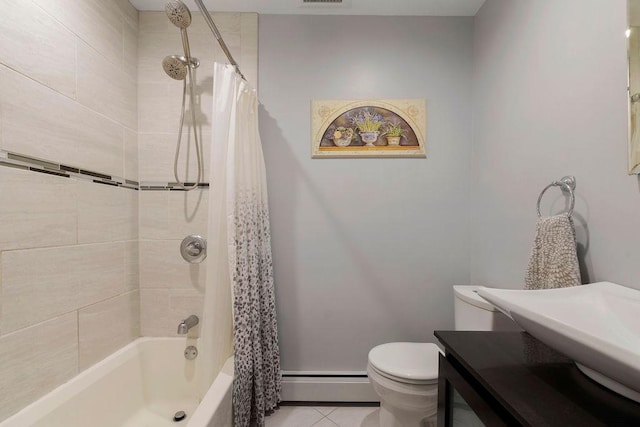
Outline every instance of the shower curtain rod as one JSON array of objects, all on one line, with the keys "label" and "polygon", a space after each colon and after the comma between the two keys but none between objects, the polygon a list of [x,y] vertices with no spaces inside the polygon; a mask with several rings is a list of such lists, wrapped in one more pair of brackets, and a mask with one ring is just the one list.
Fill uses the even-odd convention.
[{"label": "shower curtain rod", "polygon": [[200,10],[205,20],[213,33],[213,34],[229,61],[231,65],[235,67],[236,72],[240,75],[243,80],[247,80],[241,72],[238,65],[234,59],[222,37],[222,36],[209,13],[201,0],[194,0]]}]

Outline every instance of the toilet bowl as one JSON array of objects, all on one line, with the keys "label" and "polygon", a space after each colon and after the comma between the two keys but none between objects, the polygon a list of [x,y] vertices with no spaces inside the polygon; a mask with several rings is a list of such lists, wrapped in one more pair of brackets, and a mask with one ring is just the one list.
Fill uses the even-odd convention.
[{"label": "toilet bowl", "polygon": [[380,417],[380,425],[386,427],[405,427],[409,426],[436,427],[438,372],[438,356],[441,350],[433,343],[423,343],[395,342],[380,345],[373,348],[369,353],[367,371],[370,382],[381,400]]},{"label": "toilet bowl", "polygon": [[[379,345],[373,348],[368,355],[367,373],[374,390],[380,398],[380,427],[435,427],[437,410],[438,366],[440,350],[434,343],[423,343],[394,342]],[[476,286],[454,286],[455,302],[455,330],[519,330],[515,323],[475,293]]]}]

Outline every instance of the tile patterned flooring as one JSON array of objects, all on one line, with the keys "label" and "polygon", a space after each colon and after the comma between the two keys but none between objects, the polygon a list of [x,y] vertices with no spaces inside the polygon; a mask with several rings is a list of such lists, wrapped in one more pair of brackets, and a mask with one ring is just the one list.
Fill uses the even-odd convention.
[{"label": "tile patterned flooring", "polygon": [[337,407],[323,406],[280,406],[282,407],[266,418],[266,427],[374,427],[379,427],[379,407],[371,406],[364,407],[346,406]]}]

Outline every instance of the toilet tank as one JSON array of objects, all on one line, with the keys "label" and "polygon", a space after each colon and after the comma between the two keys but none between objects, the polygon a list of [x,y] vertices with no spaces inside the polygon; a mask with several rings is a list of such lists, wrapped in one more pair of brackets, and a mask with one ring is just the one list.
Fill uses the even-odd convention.
[{"label": "toilet tank", "polygon": [[454,286],[454,301],[455,323],[455,330],[466,331],[514,331],[521,330],[510,318],[498,310],[492,305],[481,297],[475,292],[479,286]]}]

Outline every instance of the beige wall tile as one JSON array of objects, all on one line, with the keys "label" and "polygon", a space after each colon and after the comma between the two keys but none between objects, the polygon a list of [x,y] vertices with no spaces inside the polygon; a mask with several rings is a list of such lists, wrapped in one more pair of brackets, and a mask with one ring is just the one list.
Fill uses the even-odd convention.
[{"label": "beige wall tile", "polygon": [[1,260],[2,287],[3,297],[1,302],[3,319],[0,333],[5,334],[123,293],[125,288],[124,283],[124,242],[43,249],[21,250],[3,252]]},{"label": "beige wall tile", "polygon": [[137,132],[124,128],[124,178],[135,181],[138,181],[138,136]]},{"label": "beige wall tile", "polygon": [[[209,11],[218,29],[224,38],[233,34],[239,32],[242,13],[232,12],[215,12]],[[193,17],[191,26],[189,27],[189,31],[195,34],[203,34],[212,36],[212,33],[206,22],[196,7],[196,10],[192,10],[192,15]],[[211,41],[215,43],[215,39]]]},{"label": "beige wall tile", "polygon": [[77,98],[80,103],[110,118],[131,129],[137,129],[137,99],[136,82],[123,69],[119,64],[114,64],[108,61],[94,49],[82,42],[78,42],[77,50],[78,64]]},{"label": "beige wall tile", "polygon": [[[207,33],[192,33],[190,39],[192,55],[197,57],[201,60],[201,65],[199,69],[200,77],[204,77],[212,75],[214,62],[228,63],[229,61],[218,43],[212,37],[211,32]],[[227,31],[223,33],[224,40],[230,52],[236,61],[240,63],[241,55],[241,30],[239,25],[232,31]]]},{"label": "beige wall tile", "polygon": [[140,289],[162,288],[204,290],[206,271],[206,263],[196,264],[188,264],[181,256],[179,250],[181,240],[169,240],[147,241],[142,240],[140,244]]},{"label": "beige wall tile", "polygon": [[[159,132],[168,132],[175,129],[177,132],[181,99],[177,98],[169,102],[169,83],[165,81],[161,83],[145,83],[139,79],[138,86],[138,130],[140,133]],[[174,110],[178,111],[178,115],[173,114]]]},{"label": "beige wall tile", "polygon": [[170,26],[173,28],[177,28],[171,24],[167,17],[165,12],[159,11],[139,11],[138,29],[140,33],[155,32],[162,32],[166,33],[170,31]]},{"label": "beige wall tile", "polygon": [[42,174],[34,172],[5,167],[0,167],[0,191],[3,201],[0,205],[0,250],[18,249],[34,247],[53,246],[75,244],[77,239],[77,216],[76,212],[77,194],[77,182],[71,179]]},{"label": "beige wall tile", "polygon": [[134,291],[98,303],[79,310],[78,314],[79,334],[79,371],[84,370],[137,338],[140,332],[139,299],[139,291]]},{"label": "beige wall tile", "polygon": [[[197,72],[194,78],[196,82],[194,89],[196,121],[198,128],[199,134],[211,134],[211,128],[213,101],[212,95],[213,87],[213,76],[211,72],[205,74],[206,70],[202,70],[205,72]],[[174,85],[170,87],[169,94],[170,99],[179,99],[181,102],[182,88]],[[191,127],[193,121],[190,112],[190,103],[188,109],[189,113],[185,115],[185,126]],[[190,98],[187,96],[186,103],[190,102]],[[177,132],[177,125],[173,131]],[[180,113],[179,107],[176,114]]]},{"label": "beige wall tile", "polygon": [[77,313],[73,312],[65,315],[0,338],[0,421],[11,415],[30,403],[76,375],[78,370],[78,342]]},{"label": "beige wall tile", "polygon": [[125,22],[123,25],[124,44],[123,63],[123,68],[130,78],[137,80],[138,52],[138,36],[137,27]]},{"label": "beige wall tile", "polygon": [[124,258],[125,266],[125,290],[128,291],[139,289],[139,242],[136,240],[134,241],[125,242],[125,260]]},{"label": "beige wall tile", "polygon": [[[140,133],[138,137],[139,159],[139,175],[140,181],[162,182],[175,182],[174,172],[174,162],[177,140],[177,134],[161,133]],[[187,137],[186,124],[182,140],[178,168],[179,178],[183,181],[194,181],[197,175],[197,158],[194,148],[194,139],[191,134]],[[202,156],[204,168],[203,175],[203,182],[209,182],[211,134],[205,133],[197,135],[202,142]]]},{"label": "beige wall tile", "polygon": [[9,151],[118,176],[123,176],[123,135],[122,126],[62,95],[0,65],[0,109],[2,109],[2,148]]},{"label": "beige wall tile", "polygon": [[[169,289],[140,289],[140,323],[142,336],[167,336],[170,329],[170,320],[167,314],[169,310]],[[176,332],[179,323],[175,323]]]},{"label": "beige wall tile", "polygon": [[147,181],[162,182],[171,182],[175,181],[173,174],[173,165],[177,141],[177,135],[166,133],[139,133],[138,138],[139,162],[139,177],[141,182]]},{"label": "beige wall tile", "polygon": [[78,302],[77,307],[80,308],[119,294],[123,293],[125,290],[124,280],[125,276],[125,242],[119,242],[117,243],[110,243],[78,246],[76,248],[80,253],[81,262],[77,270],[81,289],[80,293],[77,297]]},{"label": "beige wall tile", "polygon": [[198,189],[186,192],[169,192],[169,217],[168,238],[173,239],[182,239],[186,236],[192,234],[198,234],[206,237],[208,229],[208,210],[209,196],[208,189]]},{"label": "beige wall tile", "polygon": [[76,36],[39,7],[29,1],[13,0],[0,0],[0,29],[0,62],[70,97],[75,97],[76,81]]},{"label": "beige wall tile", "polygon": [[140,191],[140,238],[148,240],[160,240],[168,238],[169,220],[169,191]]},{"label": "beige wall tile", "polygon": [[34,0],[34,2],[63,24],[114,64],[121,64],[123,56],[123,35],[122,24],[124,20],[120,9],[114,1],[88,0]]},{"label": "beige wall tile", "polygon": [[78,188],[78,243],[114,242],[132,240],[137,239],[138,203],[138,191],[105,185],[101,185],[88,181],[79,180],[77,184]]},{"label": "beige wall tile", "polygon": [[115,5],[120,11],[124,19],[125,23],[133,27],[137,33],[138,27],[138,17],[139,13],[137,9],[131,5],[130,0],[115,0]]},{"label": "beige wall tile", "polygon": [[[141,336],[178,336],[177,332],[177,328],[180,322],[191,314],[196,314],[201,320],[204,301],[203,293],[198,291],[190,290],[146,289],[141,289],[140,294],[141,316]],[[198,333],[198,329],[190,331],[190,335]]]},{"label": "beige wall tile", "polygon": [[197,189],[188,192],[178,191],[142,191],[140,195],[140,235],[142,239],[153,240],[181,239],[190,234],[198,234],[206,236],[208,228],[208,189]]},{"label": "beige wall tile", "polygon": [[[170,31],[166,30],[162,32],[146,32],[141,29],[149,23],[144,22],[144,26],[141,18],[141,27],[138,37],[138,58],[138,81],[141,83],[166,83],[171,82],[170,78],[164,72],[162,66],[162,61],[165,56],[170,55],[183,55],[183,48],[180,33],[177,28],[173,27]],[[168,22],[166,15],[162,11],[162,22]],[[147,16],[147,12],[143,12],[140,17]],[[197,57],[194,51],[192,55]]]}]

